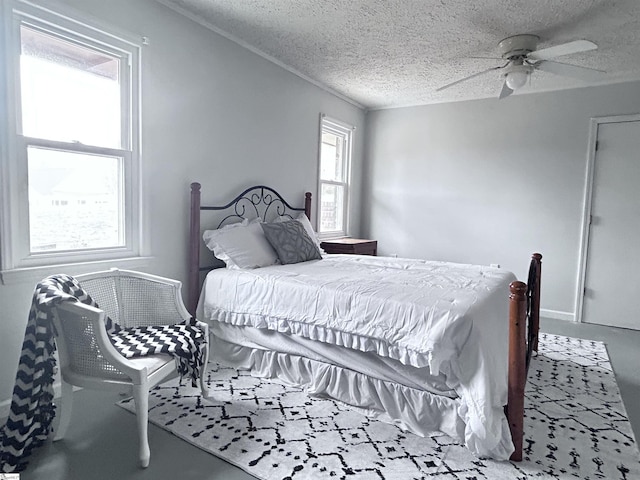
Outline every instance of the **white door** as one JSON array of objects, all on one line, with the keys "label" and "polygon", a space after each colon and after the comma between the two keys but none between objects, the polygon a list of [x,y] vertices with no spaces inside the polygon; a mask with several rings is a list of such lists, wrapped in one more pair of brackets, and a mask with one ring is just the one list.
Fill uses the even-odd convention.
[{"label": "white door", "polygon": [[593,169],[593,183],[591,207],[591,217],[586,264],[585,289],[583,308],[583,321],[640,330],[640,309],[638,302],[640,298],[640,120],[633,116],[635,120],[598,124],[597,145]]}]

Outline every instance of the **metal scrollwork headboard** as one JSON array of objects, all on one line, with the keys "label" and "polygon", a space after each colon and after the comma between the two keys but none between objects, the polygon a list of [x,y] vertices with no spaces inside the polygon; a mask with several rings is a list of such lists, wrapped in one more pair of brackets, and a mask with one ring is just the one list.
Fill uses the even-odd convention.
[{"label": "metal scrollwork headboard", "polygon": [[213,210],[217,211],[232,210],[227,215],[220,220],[216,228],[220,228],[225,225],[246,219],[250,219],[259,218],[264,221],[270,221],[279,216],[285,216],[294,218],[291,212],[306,212],[304,207],[300,208],[293,207],[283,199],[281,195],[273,189],[262,185],[258,185],[247,189],[241,193],[228,204],[221,206],[201,206],[200,211]]},{"label": "metal scrollwork headboard", "polygon": [[201,205],[200,183],[194,182],[191,187],[190,235],[189,244],[189,263],[188,308],[192,315],[195,314],[200,288],[200,274],[217,267],[213,266],[200,267],[200,249],[202,244],[201,229],[201,212],[206,211],[219,211],[224,217],[211,228],[220,228],[226,225],[248,219],[259,218],[263,221],[271,221],[280,216],[287,216],[294,219],[294,214],[305,213],[311,220],[311,192],[305,192],[304,207],[293,207],[275,190],[269,186],[260,185],[249,187],[225,205],[215,206],[205,206]]}]

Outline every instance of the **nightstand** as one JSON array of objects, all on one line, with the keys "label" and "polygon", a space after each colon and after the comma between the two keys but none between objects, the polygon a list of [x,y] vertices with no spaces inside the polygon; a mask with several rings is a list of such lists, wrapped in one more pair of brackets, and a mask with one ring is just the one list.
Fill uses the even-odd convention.
[{"label": "nightstand", "polygon": [[377,256],[377,241],[375,240],[351,238],[341,238],[343,239],[330,240],[321,242],[320,246],[329,254],[349,254],[368,255]]}]

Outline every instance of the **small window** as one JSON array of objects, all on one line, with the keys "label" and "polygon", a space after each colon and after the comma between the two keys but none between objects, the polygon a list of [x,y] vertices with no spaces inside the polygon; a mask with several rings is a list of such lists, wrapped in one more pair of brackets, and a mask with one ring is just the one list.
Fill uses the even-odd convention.
[{"label": "small window", "polygon": [[348,215],[349,181],[352,137],[353,127],[324,116],[321,119],[321,133],[319,159],[319,172],[318,231],[319,235],[326,238],[333,237],[346,236],[348,231]]},{"label": "small window", "polygon": [[[139,123],[138,119],[139,47],[131,42],[25,2],[17,0],[6,4],[13,5],[14,33],[8,37],[6,50],[11,81],[6,86],[10,103],[9,127],[6,133],[10,147],[7,167],[3,168],[4,185],[9,185],[10,206],[5,206],[3,213],[10,219],[3,227],[3,269],[139,256],[140,223],[139,218]],[[20,188],[20,179],[26,179],[27,189]]]}]

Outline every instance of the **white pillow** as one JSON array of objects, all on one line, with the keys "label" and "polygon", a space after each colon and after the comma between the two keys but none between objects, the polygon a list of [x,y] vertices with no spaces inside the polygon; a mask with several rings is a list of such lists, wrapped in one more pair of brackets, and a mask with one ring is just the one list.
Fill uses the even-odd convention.
[{"label": "white pillow", "polygon": [[278,262],[278,255],[267,240],[261,227],[259,219],[251,222],[245,220],[241,223],[232,224],[216,230],[206,230],[203,234],[203,238],[208,248],[213,251],[215,256],[226,263],[227,268],[234,269],[252,269],[272,265]]},{"label": "white pillow", "polygon": [[[308,218],[304,212],[294,219],[302,224],[306,232],[309,236],[314,242],[321,253],[323,254],[327,253],[321,248],[317,235],[314,230]],[[282,222],[291,220],[291,218],[285,216],[281,216],[276,219],[276,222]]]}]

